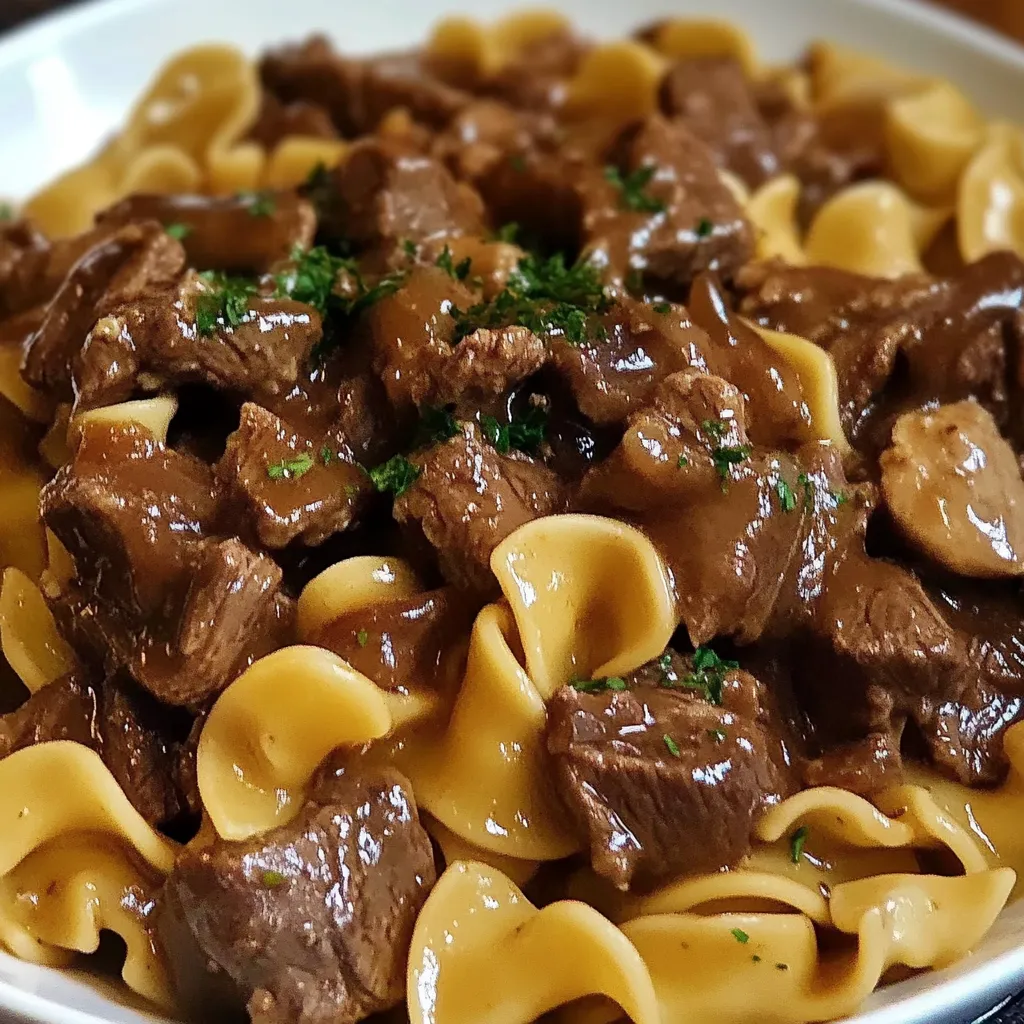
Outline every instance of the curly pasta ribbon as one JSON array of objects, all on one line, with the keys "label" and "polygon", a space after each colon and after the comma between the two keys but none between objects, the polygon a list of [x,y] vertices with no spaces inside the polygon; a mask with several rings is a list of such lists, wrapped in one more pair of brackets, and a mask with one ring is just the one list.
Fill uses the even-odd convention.
[{"label": "curly pasta ribbon", "polygon": [[1018,128],[1009,126],[994,126],[987,140],[967,165],[960,180],[957,198],[957,223],[960,254],[965,261],[972,262],[991,252],[1007,248],[1024,257],[1024,136]]},{"label": "curly pasta ribbon", "polygon": [[807,261],[797,225],[797,209],[802,183],[793,175],[781,175],[765,183],[750,196],[745,205],[747,214],[757,232],[757,257],[764,260],[778,258],[791,265],[804,265]]},{"label": "curly pasta ribbon", "polygon": [[37,467],[33,449],[36,442],[35,430],[14,406],[0,397],[0,522],[4,523],[0,535],[0,568],[16,566],[33,579],[38,579],[45,565],[44,533],[39,518],[39,494],[46,478]]},{"label": "curly pasta ribbon", "polygon": [[51,401],[42,393],[29,386],[24,380],[21,373],[22,350],[20,340],[16,343],[0,342],[0,398],[6,399],[27,419],[37,423],[49,424],[53,416],[53,407]]},{"label": "curly pasta ribbon", "polygon": [[299,807],[305,786],[324,757],[338,746],[363,744],[389,733],[403,699],[386,693],[342,659],[322,648],[292,645],[256,661],[221,694],[210,713],[200,737],[197,759],[198,784],[204,807],[219,836],[237,841],[266,831],[288,820]]},{"label": "curly pasta ribbon", "polygon": [[661,22],[651,34],[650,41],[653,48],[666,57],[675,60],[702,57],[731,57],[739,61],[748,76],[756,75],[758,64],[756,49],[749,35],[730,22],[714,19],[673,18]]},{"label": "curly pasta ribbon", "polygon": [[479,862],[509,878],[514,884],[521,887],[529,882],[535,875],[540,865],[539,861],[520,859],[497,854],[474,845],[453,832],[438,821],[428,815],[424,815],[423,822],[424,826],[440,848],[444,859],[445,865],[449,866],[458,861],[470,861]]},{"label": "curly pasta ribbon", "polygon": [[4,571],[0,591],[0,646],[8,663],[31,693],[75,670],[78,662],[73,650],[60,635],[53,617],[38,586],[19,569],[11,568]]},{"label": "curly pasta ribbon", "polygon": [[650,47],[637,41],[625,40],[599,45],[589,52],[566,89],[565,110],[569,117],[582,120],[590,118],[599,119],[612,127],[648,116],[656,111],[658,89],[667,67],[666,60]]},{"label": "curly pasta ribbon", "polygon": [[545,700],[571,679],[624,674],[661,654],[675,629],[676,621],[672,583],[656,549],[640,531],[617,521],[594,516],[568,515],[542,518],[522,526],[494,550],[490,563],[512,610],[524,652],[527,672]]},{"label": "curly pasta ribbon", "polygon": [[110,426],[126,426],[133,425],[144,428],[158,442],[166,444],[169,427],[178,409],[178,399],[173,393],[144,399],[124,402],[87,411],[71,420],[70,431],[77,434],[91,424]]},{"label": "curly pasta ribbon", "polygon": [[618,929],[589,906],[573,901],[560,901],[538,911],[508,878],[480,863],[455,862],[442,875],[418,917],[411,946],[407,982],[408,1013],[413,1024],[526,1024],[559,1006],[590,995],[602,995],[618,1004],[634,1024],[659,1024],[658,1004],[648,972],[634,947]]}]

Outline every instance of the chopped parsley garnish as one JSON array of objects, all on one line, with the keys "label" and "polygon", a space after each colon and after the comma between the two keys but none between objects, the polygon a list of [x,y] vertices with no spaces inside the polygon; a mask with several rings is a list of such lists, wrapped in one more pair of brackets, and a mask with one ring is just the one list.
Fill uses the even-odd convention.
[{"label": "chopped parsley garnish", "polygon": [[249,214],[254,217],[267,218],[276,212],[276,199],[272,192],[266,191],[248,191],[239,193],[238,198],[246,203]]},{"label": "chopped parsley garnish", "polygon": [[360,629],[357,634],[357,642],[360,648],[365,648],[368,642],[368,633],[366,629]]},{"label": "chopped parsley garnish", "polygon": [[667,314],[671,312],[671,305],[666,302],[660,302],[653,305],[654,312],[663,315]]},{"label": "chopped parsley garnish", "polygon": [[516,242],[520,226],[515,222],[509,222],[498,229],[495,233],[495,241],[507,243],[511,244]]},{"label": "chopped parsley garnish", "polygon": [[418,253],[418,247],[414,241],[410,239],[405,239],[402,243],[402,247],[405,254],[411,258],[415,258]]},{"label": "chopped parsley garnish", "polygon": [[592,679],[572,679],[568,685],[580,692],[589,693],[597,693],[607,691],[623,691],[628,688],[625,680],[620,677],[604,677]]},{"label": "chopped parsley garnish", "polygon": [[796,508],[797,500],[795,493],[787,482],[780,477],[776,483],[775,488],[776,493],[779,499],[784,512],[791,512]]},{"label": "chopped parsley garnish", "polygon": [[737,928],[731,929],[731,933],[738,943],[745,944],[749,942],[749,935],[741,929]]},{"label": "chopped parsley garnish", "polygon": [[624,176],[616,166],[607,166],[604,170],[604,177],[620,191],[619,205],[623,209],[636,212],[658,213],[664,212],[666,208],[663,202],[645,192],[657,171],[655,165],[646,165]]},{"label": "chopped parsley garnish", "polygon": [[[738,662],[721,658],[712,648],[701,646],[695,652],[693,658],[693,671],[677,681],[685,688],[699,690],[710,703],[717,705],[722,703],[724,679],[727,673],[740,667]],[[671,681],[667,685],[674,685]]]},{"label": "chopped parsley garnish", "polygon": [[275,888],[280,886],[285,883],[286,879],[285,875],[278,871],[268,869],[261,872],[261,880],[264,886],[271,888]]},{"label": "chopped parsley garnish", "polygon": [[284,459],[279,462],[267,467],[267,476],[271,479],[298,479],[310,470],[314,464],[314,458],[305,452],[292,459]]},{"label": "chopped parsley garnish", "polygon": [[396,498],[404,494],[415,482],[420,475],[421,469],[412,463],[405,457],[401,455],[395,455],[384,463],[367,472],[377,491],[383,493],[391,492]]},{"label": "chopped parsley garnish", "polygon": [[712,420],[708,419],[701,422],[701,430],[715,440],[719,441],[727,434],[729,429],[728,424],[721,420]]},{"label": "chopped parsley garnish", "polygon": [[361,278],[357,276],[360,293],[348,306],[346,312],[350,315],[355,315],[370,307],[379,301],[394,294],[405,284],[409,272],[403,270],[394,272],[381,278],[374,286],[367,288]]},{"label": "chopped parsley garnish", "polygon": [[452,438],[459,432],[459,426],[451,408],[442,406],[425,406],[420,411],[420,420],[418,425],[415,443],[417,447],[443,442]]},{"label": "chopped parsley garnish", "polygon": [[687,456],[684,454],[680,454],[677,459],[677,468],[684,468],[689,464]]},{"label": "chopped parsley garnish", "polygon": [[292,254],[293,267],[276,275],[277,297],[288,297],[316,308],[322,315],[326,315],[339,273],[346,271],[358,277],[358,270],[353,260],[334,256],[323,245],[306,250],[297,247]]},{"label": "chopped parsley garnish", "polygon": [[447,273],[455,280],[464,281],[470,272],[472,261],[470,257],[466,257],[457,264],[454,263],[453,256],[449,247],[445,245],[444,249],[436,261],[436,265]]},{"label": "chopped parsley garnish", "polygon": [[183,223],[174,223],[165,226],[165,233],[170,237],[176,240],[181,241],[190,235],[193,230],[191,226]]},{"label": "chopped parsley garnish", "polygon": [[738,446],[716,446],[711,453],[713,463],[725,489],[729,476],[731,466],[741,463],[748,458],[752,450],[751,445],[740,445]]},{"label": "chopped parsley garnish", "polygon": [[531,406],[522,416],[515,418],[508,424],[502,424],[493,416],[486,414],[480,415],[480,424],[483,435],[500,454],[507,454],[514,449],[529,454],[534,454],[545,439],[548,415],[545,409],[539,406]]},{"label": "chopped parsley garnish", "polygon": [[13,207],[8,203],[0,203],[0,222],[10,221],[14,219],[14,214]]},{"label": "chopped parsley garnish", "polygon": [[325,466],[329,464],[336,455],[336,454],[329,446],[325,445],[321,447],[320,455],[321,461]]},{"label": "chopped parsley garnish", "polygon": [[245,278],[230,276],[220,272],[208,271],[200,275],[210,288],[198,296],[196,306],[196,323],[199,333],[203,335],[213,334],[219,324],[230,327],[237,327],[243,322],[248,312],[250,301],[257,291],[256,283]]},{"label": "chopped parsley garnish", "polygon": [[[606,313],[612,304],[604,292],[598,267],[582,260],[567,267],[561,253],[545,259],[528,256],[523,258],[509,278],[505,288],[490,301],[476,304],[463,311],[453,307],[451,313],[455,320],[453,342],[457,343],[478,329],[522,325],[539,335],[561,333],[572,344],[582,344],[587,338],[590,315]],[[599,324],[596,333],[603,336],[606,330]]]},{"label": "chopped parsley garnish", "polygon": [[[818,485],[816,478],[802,472],[798,477],[798,482],[804,493],[804,508],[811,508],[814,502],[814,492]],[[832,502],[832,507],[837,508],[849,501],[849,496],[842,492],[827,491],[828,495]]]},{"label": "chopped parsley garnish", "polygon": [[665,746],[673,757],[680,758],[681,754],[680,748],[673,738],[668,734],[664,734],[663,739]]},{"label": "chopped parsley garnish", "polygon": [[799,864],[802,857],[805,844],[809,834],[809,829],[805,826],[800,826],[792,835],[790,841],[790,853],[791,859],[794,864]]},{"label": "chopped parsley garnish", "polygon": [[849,500],[848,496],[842,492],[829,492],[834,502],[835,507],[838,507],[848,502]]},{"label": "chopped parsley garnish", "polygon": [[725,741],[726,737],[726,733],[719,729],[712,729],[707,732],[708,737],[712,739],[717,743],[721,743]]},{"label": "chopped parsley garnish", "polygon": [[695,227],[695,232],[698,238],[707,238],[713,233],[714,227],[712,222],[707,218],[701,218],[697,223]]}]

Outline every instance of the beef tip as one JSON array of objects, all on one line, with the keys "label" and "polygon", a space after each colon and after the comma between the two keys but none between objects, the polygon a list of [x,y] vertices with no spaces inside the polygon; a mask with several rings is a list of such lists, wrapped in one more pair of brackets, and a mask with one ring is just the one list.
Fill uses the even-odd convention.
[{"label": "beef tip", "polygon": [[416,120],[434,127],[442,127],[465,105],[472,100],[472,96],[443,82],[430,73],[419,53],[401,53],[364,59],[345,58],[336,53],[326,38],[317,36],[301,44],[285,46],[264,55],[259,68],[264,88],[284,103],[306,101],[325,107],[342,137],[356,137],[373,131],[385,115],[396,107],[405,107]]},{"label": "beef tip", "polygon": [[374,348],[374,364],[395,406],[443,405],[460,402],[471,406],[495,399],[539,369],[548,358],[545,342],[526,327],[516,326],[479,329],[457,341],[451,307],[466,308],[476,302],[472,291],[439,268],[427,266],[415,269],[398,292],[376,303],[368,315]]},{"label": "beef tip", "polygon": [[862,740],[839,745],[810,760],[803,766],[802,779],[806,787],[832,786],[867,797],[890,786],[903,782],[903,766],[898,737],[892,731],[881,733],[871,733]]},{"label": "beef tip", "polygon": [[335,652],[384,689],[395,692],[413,684],[430,686],[440,681],[446,658],[471,626],[475,605],[463,599],[455,589],[447,587],[413,596],[374,604],[369,608],[347,613],[327,624],[315,639],[317,645]]},{"label": "beef tip", "polygon": [[649,402],[658,384],[672,373],[693,366],[706,369],[707,335],[691,321],[685,309],[675,306],[659,314],[651,306],[623,296],[602,320],[604,338],[588,337],[582,344],[573,344],[561,336],[552,338],[552,363],[572,391],[581,412],[596,424],[621,424],[629,414]]},{"label": "beef tip", "polygon": [[667,73],[660,86],[660,106],[667,116],[681,123],[707,146],[718,166],[731,171],[753,189],[782,172],[782,162],[775,150],[773,134],[759,108],[753,85],[748,79],[739,61],[730,57],[697,57],[676,62]]},{"label": "beef tip", "polygon": [[427,542],[435,548],[443,575],[454,585],[489,593],[497,586],[490,568],[490,555],[496,546],[519,527],[532,520],[564,510],[565,501],[558,478],[542,464],[518,452],[502,455],[482,440],[475,424],[463,424],[461,432],[451,439],[411,458],[420,474],[411,487],[394,502],[394,516],[400,523],[417,524]]},{"label": "beef tip", "polygon": [[289,103],[283,103],[271,93],[263,90],[260,109],[256,122],[249,131],[248,138],[269,151],[273,150],[284,140],[293,137],[333,139],[339,137],[329,113],[320,103],[301,100]]},{"label": "beef tip", "polygon": [[158,934],[184,1007],[200,1014],[225,1001],[225,989],[233,989],[237,1004],[246,1004],[253,1024],[351,1024],[399,1004],[404,996],[406,963],[414,922],[435,879],[432,846],[419,818],[408,781],[394,770],[338,769],[327,770],[294,821],[247,842],[213,841],[210,845],[185,848],[167,880],[157,919]]},{"label": "beef tip", "polygon": [[236,504],[251,533],[266,548],[282,548],[297,538],[307,545],[318,545],[334,533],[347,529],[365,507],[373,486],[348,447],[297,434],[279,417],[259,406],[248,402],[242,408],[240,426],[228,439],[226,451],[216,468],[217,477],[225,485],[229,500]]},{"label": "beef tip", "polygon": [[28,222],[23,220],[10,221],[0,221],[0,321],[48,300],[60,282],[49,277],[44,271],[50,252],[50,247],[45,237]]},{"label": "beef tip", "polygon": [[176,771],[181,745],[170,736],[167,726],[170,713],[151,697],[135,687],[131,681],[110,679],[101,688],[100,711],[100,728],[103,760],[120,787],[138,812],[153,826],[171,823],[187,811],[187,805],[176,783]]},{"label": "beef tip", "polygon": [[92,685],[74,676],[65,676],[41,688],[33,694],[17,709],[0,717],[0,759],[23,748],[44,742],[68,740],[98,749],[102,742],[97,691]]},{"label": "beef tip", "polygon": [[735,705],[750,705],[741,693],[758,687],[754,678],[731,669],[722,683],[721,707],[686,686],[694,667],[661,673],[661,685],[634,685],[624,690],[589,693],[565,686],[549,701],[546,740],[555,768],[555,784],[566,806],[589,845],[593,869],[621,890],[652,887],[678,876],[718,870],[738,863],[750,849],[753,824],[762,807],[784,795],[788,786],[783,772],[770,759],[762,727]]},{"label": "beef tip", "polygon": [[69,401],[73,395],[73,368],[83,349],[88,333],[101,315],[115,305],[136,300],[149,288],[172,282],[185,266],[184,250],[157,223],[149,222],[124,226],[86,251],[72,268],[49,304],[39,329],[26,341],[22,370],[27,383]]},{"label": "beef tip", "polygon": [[[184,383],[202,383],[219,389],[256,397],[285,395],[295,386],[322,334],[320,314],[312,307],[291,300],[248,296],[244,315],[232,316],[230,324],[215,312],[221,302],[221,285],[189,271],[175,288],[159,290],[127,305],[114,306],[91,330],[77,359],[75,382],[78,407],[88,408],[126,400],[140,387],[148,391]],[[218,317],[206,334],[199,327],[205,322],[199,310]]]},{"label": "beef tip", "polygon": [[881,456],[882,488],[888,508],[902,533],[918,550],[960,575],[984,577],[1017,576],[1024,574],[1024,483],[1015,453],[1001,435],[990,413],[974,401],[968,401],[905,414],[894,425],[892,446]]},{"label": "beef tip", "polygon": [[558,109],[564,101],[567,83],[576,73],[591,46],[567,28],[533,40],[521,48],[490,79],[478,85],[479,91],[495,96],[517,108],[541,111]]},{"label": "beef tip", "polygon": [[211,471],[204,463],[167,449],[138,427],[123,428],[89,424],[74,457],[43,490],[42,517],[75,558],[77,581],[55,603],[54,611],[63,630],[86,659],[97,663],[108,676],[124,669],[155,696],[167,703],[198,705],[221,690],[268,642],[279,642],[289,629],[277,600],[282,571],[267,557],[250,552],[238,539],[219,540],[215,536],[222,512]]},{"label": "beef tip", "polygon": [[585,195],[584,229],[589,250],[621,280],[631,273],[641,273],[647,281],[677,290],[702,271],[711,270],[728,279],[753,256],[754,233],[732,191],[724,184],[705,145],[684,127],[656,115],[626,129],[612,145],[608,157],[624,182],[636,182],[636,175],[653,168],[640,196],[596,174],[580,186]]},{"label": "beef tip", "polygon": [[344,238],[357,248],[384,251],[400,250],[404,241],[420,244],[436,239],[485,233],[482,201],[471,187],[454,179],[442,163],[411,148],[399,139],[368,138],[354,144],[345,160],[332,174],[330,199],[321,227],[330,235]]},{"label": "beef tip", "polygon": [[141,221],[157,221],[165,226],[179,226],[185,230],[182,240],[190,266],[241,274],[260,274],[270,270],[279,262],[288,258],[296,247],[308,250],[316,232],[316,216],[312,205],[289,190],[225,197],[139,194],[129,197],[99,215],[98,223],[119,226]]}]

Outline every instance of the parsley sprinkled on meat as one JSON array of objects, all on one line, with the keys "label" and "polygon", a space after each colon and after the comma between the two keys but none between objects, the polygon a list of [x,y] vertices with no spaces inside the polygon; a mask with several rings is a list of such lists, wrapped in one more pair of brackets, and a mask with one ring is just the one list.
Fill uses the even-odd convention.
[{"label": "parsley sprinkled on meat", "polygon": [[775,486],[775,490],[784,512],[791,512],[796,508],[797,500],[795,493],[788,483],[780,477]]},{"label": "parsley sprinkled on meat", "polygon": [[273,193],[267,191],[241,192],[238,197],[247,204],[248,211],[252,217],[269,217],[275,213],[277,206]]},{"label": "parsley sprinkled on meat", "polygon": [[454,263],[453,256],[449,247],[446,244],[435,264],[447,273],[455,280],[464,281],[467,277],[471,269],[472,261],[470,257],[466,257],[457,264]]},{"label": "parsley sprinkled on meat", "polygon": [[322,315],[326,315],[333,298],[339,274],[346,272],[358,278],[358,269],[354,261],[332,255],[326,247],[319,246],[305,251],[299,249],[292,253],[292,266],[276,276],[277,293],[279,297],[288,297],[316,308]]},{"label": "parsley sprinkled on meat", "polygon": [[749,445],[739,445],[737,446],[717,446],[713,448],[711,454],[715,469],[722,481],[724,490],[730,474],[730,468],[743,462],[749,457],[753,447]]},{"label": "parsley sprinkled on meat", "polygon": [[268,888],[277,888],[286,882],[286,876],[279,871],[267,869],[261,872],[261,880],[263,885]]},{"label": "parsley sprinkled on meat", "polygon": [[660,213],[666,209],[665,204],[645,191],[650,184],[657,171],[655,166],[649,165],[640,168],[624,176],[617,167],[609,166],[604,169],[604,177],[620,191],[619,203],[622,209],[637,212]]},{"label": "parsley sprinkled on meat", "polygon": [[672,756],[677,758],[681,758],[681,751],[678,745],[675,741],[669,734],[665,734],[663,737],[664,744]]},{"label": "parsley sprinkled on meat", "polygon": [[292,459],[283,460],[267,467],[267,476],[271,479],[296,479],[301,477],[313,467],[315,461],[311,455],[304,453]]},{"label": "parsley sprinkled on meat", "polygon": [[256,284],[249,279],[227,275],[219,272],[208,271],[199,275],[210,288],[198,297],[196,307],[196,325],[200,335],[211,335],[219,326],[236,327],[243,322],[248,312],[250,301],[257,292]]},{"label": "parsley sprinkled on meat", "polygon": [[625,680],[620,677],[605,677],[592,679],[575,679],[570,681],[569,685],[580,692],[591,693],[598,693],[606,691],[624,691],[628,688]]},{"label": "parsley sprinkled on meat", "polygon": [[501,424],[495,417],[485,414],[480,417],[481,430],[484,436],[500,454],[507,454],[514,449],[529,454],[535,454],[545,438],[548,415],[544,409],[538,406],[532,406],[522,416],[515,418],[507,424]]},{"label": "parsley sprinkled on meat", "polygon": [[459,432],[459,425],[451,407],[425,406],[420,411],[420,419],[417,429],[415,446],[420,447],[449,440]]},{"label": "parsley sprinkled on meat", "polygon": [[667,688],[682,688],[698,690],[712,704],[721,705],[722,701],[724,679],[727,673],[739,667],[738,662],[720,658],[718,654],[709,647],[697,647],[693,657],[693,671],[681,676],[672,668],[672,656],[667,653],[657,660],[661,674],[660,685]]},{"label": "parsley sprinkled on meat", "polygon": [[384,493],[391,493],[396,498],[401,496],[413,485],[420,475],[421,470],[404,456],[397,455],[367,472],[377,491]]},{"label": "parsley sprinkled on meat", "polygon": [[192,232],[192,228],[188,225],[183,223],[173,223],[165,227],[165,233],[170,237],[176,240],[180,241],[186,238]]}]

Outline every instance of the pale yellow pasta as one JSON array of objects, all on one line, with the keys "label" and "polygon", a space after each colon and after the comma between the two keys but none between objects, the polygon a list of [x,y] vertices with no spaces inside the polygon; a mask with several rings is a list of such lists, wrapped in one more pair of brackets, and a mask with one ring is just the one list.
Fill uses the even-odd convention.
[{"label": "pale yellow pasta", "polygon": [[53,617],[38,586],[20,570],[12,567],[4,570],[0,590],[0,646],[7,661],[30,692],[34,693],[46,685],[75,670],[78,664],[74,652],[59,633]]},{"label": "pale yellow pasta", "polygon": [[579,119],[599,118],[608,125],[620,124],[650,115],[657,109],[657,92],[667,66],[666,60],[647,45],[636,41],[625,40],[597,46],[587,54],[577,72],[567,85],[565,107],[568,116]]},{"label": "pale yellow pasta", "polygon": [[834,197],[820,209],[809,228],[804,244],[807,263],[828,266],[870,276],[891,277],[922,271],[920,255],[951,215],[949,210],[926,209],[913,204],[902,190],[889,182],[873,181],[851,186]]},{"label": "pale yellow pasta", "polygon": [[411,597],[421,589],[420,582],[408,564],[400,559],[371,556],[361,556],[339,562],[325,570],[306,585],[299,597],[297,612],[297,630],[300,641],[311,643],[322,628],[335,619],[373,604],[388,600],[399,600]]},{"label": "pale yellow pasta", "polygon": [[949,205],[953,202],[961,173],[983,140],[985,127],[983,119],[970,101],[949,82],[937,80],[918,92],[892,99],[886,106],[885,136],[890,166],[895,180],[911,195],[935,205]]},{"label": "pale yellow pasta", "polygon": [[0,880],[0,942],[21,959],[52,965],[66,964],[69,952],[92,953],[99,947],[101,929],[120,935],[127,949],[121,976],[131,990],[167,1010],[173,1010],[173,999],[163,960],[157,949],[148,921],[163,882],[158,872],[143,870],[122,846],[94,835],[73,834],[48,843],[32,853]]},{"label": "pale yellow pasta", "polygon": [[302,136],[291,136],[283,139],[269,154],[263,169],[261,184],[262,188],[281,189],[297,187],[307,180],[312,170],[318,166],[333,168],[341,163],[347,153],[347,144],[339,140],[324,139]]},{"label": "pale yellow pasta", "polygon": [[807,262],[798,228],[796,215],[801,189],[800,181],[794,175],[782,175],[765,183],[750,196],[745,205],[747,214],[757,233],[757,258],[766,260],[778,258],[791,265],[800,266]]},{"label": "pale yellow pasta", "polygon": [[[0,522],[4,523],[0,535],[0,567],[17,567],[33,579],[38,579],[45,565],[44,536],[39,517],[39,497],[45,478],[39,470],[16,456],[0,460]],[[0,429],[4,426],[0,420]]]},{"label": "pale yellow pasta", "polygon": [[457,861],[440,878],[418,917],[410,950],[407,985],[409,1017],[413,1024],[527,1024],[556,1007],[590,995],[602,995],[618,1004],[634,1024],[659,1024],[658,1004],[646,967],[624,934],[587,904],[560,900],[538,911],[509,879],[483,864]]},{"label": "pale yellow pasta", "polygon": [[49,423],[53,414],[52,406],[45,396],[28,385],[24,380],[20,371],[22,353],[20,345],[2,344],[0,348],[0,395],[18,409],[20,413],[30,420],[41,423]]},{"label": "pale yellow pasta", "polygon": [[871,100],[888,101],[921,90],[929,82],[924,76],[895,67],[891,63],[859,50],[832,42],[817,42],[810,48],[810,64],[813,99],[820,108],[854,101]]},{"label": "pale yellow pasta", "polygon": [[851,450],[840,419],[838,380],[835,365],[830,355],[820,347],[796,335],[773,331],[748,321],[749,326],[758,333],[773,350],[782,355],[798,377],[806,406],[810,414],[810,435],[804,439],[829,442],[845,455]]},{"label": "pale yellow pasta", "polygon": [[651,45],[663,55],[673,60],[703,57],[730,57],[739,61],[749,76],[757,75],[758,63],[756,49],[749,35],[731,22],[715,19],[685,18],[672,18],[661,22],[652,33],[650,39]]},{"label": "pale yellow pasta", "polygon": [[479,862],[509,878],[514,884],[521,887],[529,882],[535,875],[541,863],[540,861],[520,859],[499,854],[474,845],[452,831],[431,816],[424,814],[423,825],[440,848],[446,867],[458,861],[468,861]]},{"label": "pale yellow pasta", "polygon": [[145,428],[157,442],[166,443],[169,426],[178,408],[178,399],[173,393],[139,400],[129,401],[88,411],[73,418],[70,423],[70,429],[73,434],[77,434],[91,424],[122,426],[134,425]]},{"label": "pale yellow pasta", "polygon": [[71,403],[59,403],[55,412],[52,423],[38,445],[38,454],[45,464],[52,469],[58,469],[69,461],[73,454],[69,443],[68,432],[71,416]]},{"label": "pale yellow pasta", "polygon": [[571,679],[623,674],[662,654],[677,624],[670,576],[651,542],[639,531],[623,523],[595,516],[567,515],[542,518],[523,526],[495,548],[490,563],[514,614],[528,675],[545,700]]},{"label": "pale yellow pasta", "polygon": [[197,759],[198,785],[204,808],[221,838],[244,839],[287,821],[298,810],[308,781],[325,756],[340,745],[358,745],[388,734],[393,724],[391,708],[400,698],[389,695],[339,657],[318,647],[295,646],[282,649],[255,662],[221,694],[211,711],[200,737]]},{"label": "pale yellow pasta", "polygon": [[1001,126],[989,133],[989,138],[968,163],[960,180],[957,198],[957,226],[960,254],[965,261],[974,261],[993,251],[1007,249],[1024,256],[1024,138],[1019,129]]}]

